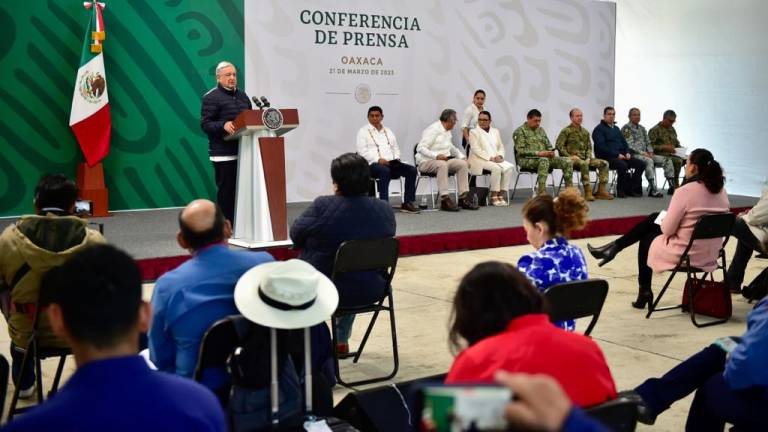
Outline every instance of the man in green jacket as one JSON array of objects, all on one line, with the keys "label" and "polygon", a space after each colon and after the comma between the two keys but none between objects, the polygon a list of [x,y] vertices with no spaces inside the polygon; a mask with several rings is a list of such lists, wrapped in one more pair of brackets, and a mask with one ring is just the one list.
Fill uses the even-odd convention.
[{"label": "man in green jacket", "polygon": [[675,155],[675,149],[681,147],[676,131],[673,125],[676,121],[676,113],[672,110],[668,110],[664,112],[662,121],[649,130],[648,135],[651,145],[653,146],[654,154],[658,155],[671,159],[674,171],[674,178],[667,178],[669,185],[668,194],[672,195],[675,189],[680,186],[679,181],[681,167],[685,163],[685,159]]},{"label": "man in green jacket", "polygon": [[[92,244],[106,242],[98,231],[87,228],[88,222],[73,215],[78,192],[75,183],[62,175],[46,175],[41,178],[36,187],[34,201],[36,214],[23,216],[0,234],[0,304],[6,320],[11,341],[12,375],[15,385],[20,385],[20,397],[31,397],[34,392],[35,375],[32,362],[28,362],[28,367],[21,371],[21,363],[32,332],[32,325],[38,301],[40,280],[45,272],[64,263],[73,254]],[[54,335],[47,320],[47,314],[42,313],[38,327],[37,340],[40,347],[66,347],[64,341]]]},{"label": "man in green jacket", "polygon": [[556,157],[555,152],[544,130],[540,126],[542,113],[536,109],[531,109],[527,115],[527,121],[513,132],[513,137],[516,161],[518,166],[524,170],[537,172],[537,193],[541,194],[546,192],[546,180],[551,168],[562,169],[566,187],[572,187],[572,180],[573,166],[570,159],[563,157]]}]

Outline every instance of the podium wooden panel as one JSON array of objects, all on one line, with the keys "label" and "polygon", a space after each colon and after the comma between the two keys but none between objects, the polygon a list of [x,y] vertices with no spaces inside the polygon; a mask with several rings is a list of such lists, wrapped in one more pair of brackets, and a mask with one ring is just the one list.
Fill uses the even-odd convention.
[{"label": "podium wooden panel", "polygon": [[234,231],[230,243],[238,246],[255,249],[292,244],[288,237],[286,191],[284,134],[298,127],[298,111],[294,109],[280,109],[283,116],[283,126],[276,130],[272,130],[263,125],[261,110],[250,110],[241,112],[233,122],[236,132],[226,139],[239,139],[238,172],[235,211]]}]

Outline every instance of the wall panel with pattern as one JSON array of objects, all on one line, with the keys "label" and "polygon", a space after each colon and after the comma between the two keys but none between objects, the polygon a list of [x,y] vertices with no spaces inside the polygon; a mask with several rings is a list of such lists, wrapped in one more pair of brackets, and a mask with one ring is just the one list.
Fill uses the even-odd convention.
[{"label": "wall panel with pattern", "polygon": [[[200,100],[202,94],[215,85],[214,66],[224,58],[238,65],[243,65],[243,0],[108,0],[104,15],[106,32],[105,57],[113,126],[111,153],[104,163],[111,210],[180,206],[194,198],[214,196],[212,169],[207,159],[207,141],[199,126]],[[88,15],[79,0],[37,0],[24,2],[0,2],[0,172],[0,217],[30,212],[34,185],[41,174],[60,172],[73,177],[82,155],[68,125],[73,86]],[[245,84],[241,73],[240,86]]]}]

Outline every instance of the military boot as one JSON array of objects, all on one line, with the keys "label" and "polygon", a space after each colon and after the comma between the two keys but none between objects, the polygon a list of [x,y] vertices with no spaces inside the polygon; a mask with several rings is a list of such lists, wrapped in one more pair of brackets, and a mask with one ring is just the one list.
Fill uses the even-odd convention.
[{"label": "military boot", "polygon": [[586,185],[585,187],[584,185],[584,197],[586,201],[593,201],[596,199],[595,198],[592,192],[590,185]]},{"label": "military boot", "polygon": [[606,189],[606,187],[605,183],[601,183],[598,185],[598,189],[596,193],[595,195],[594,193],[594,198],[602,200],[613,200],[614,196],[609,193]]}]

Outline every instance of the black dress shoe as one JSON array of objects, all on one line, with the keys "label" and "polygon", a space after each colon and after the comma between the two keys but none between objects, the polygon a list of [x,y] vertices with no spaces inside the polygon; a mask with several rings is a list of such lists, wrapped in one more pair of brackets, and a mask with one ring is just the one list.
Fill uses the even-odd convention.
[{"label": "black dress shoe", "polygon": [[627,194],[627,196],[632,197],[641,197],[644,195],[641,193],[635,192],[631,192]]},{"label": "black dress shoe", "polygon": [[469,199],[469,196],[463,196],[459,198],[458,204],[462,209],[471,210],[478,210],[479,206]]},{"label": "black dress shoe", "polygon": [[613,241],[603,246],[595,248],[588,244],[587,246],[590,253],[594,258],[602,260],[597,265],[601,267],[609,262],[614,259],[617,254],[620,250],[618,246]]},{"label": "black dress shoe", "polygon": [[652,306],[653,302],[653,294],[650,289],[644,290],[646,289],[641,289],[638,294],[636,301],[632,302],[632,307],[639,309],[645,309],[647,305],[649,311]]},{"label": "black dress shoe", "polygon": [[618,191],[616,197],[619,198],[626,198],[627,195],[622,191]]},{"label": "black dress shoe", "polygon": [[634,390],[629,390],[627,391],[618,392],[617,399],[627,400],[634,403],[637,408],[639,422],[648,425],[654,425],[657,415],[651,412],[643,398]]}]

